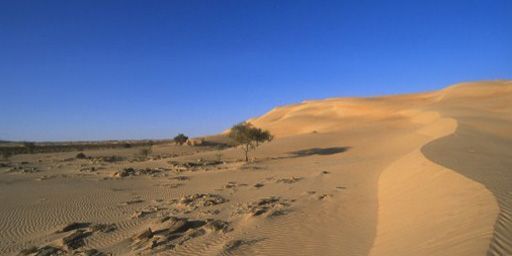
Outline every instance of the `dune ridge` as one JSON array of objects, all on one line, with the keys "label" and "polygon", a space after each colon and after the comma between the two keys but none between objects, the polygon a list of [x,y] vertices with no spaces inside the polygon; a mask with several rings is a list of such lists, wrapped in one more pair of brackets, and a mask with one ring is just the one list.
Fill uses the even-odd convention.
[{"label": "dune ridge", "polygon": [[485,187],[451,170],[430,161],[421,153],[421,149],[425,143],[453,133],[457,125],[455,119],[445,118],[439,118],[417,132],[429,136],[421,142],[421,146],[398,160],[384,170],[379,178],[379,203],[377,233],[370,255],[484,255],[488,247],[492,234],[492,229],[493,220],[499,211],[493,196]]},{"label": "dune ridge", "polygon": [[[511,169],[512,163],[510,151],[512,144],[512,134],[510,133],[512,125],[512,108],[510,104],[512,97],[512,84],[510,80],[492,83],[466,83],[446,88],[449,92],[445,102],[439,108],[451,108],[444,114],[458,120],[459,125],[454,133],[430,142],[422,148],[422,153],[434,162],[448,167],[470,179],[481,184],[491,191],[496,199],[500,209],[494,225],[493,237],[486,255],[512,255],[512,174]],[[464,102],[469,97],[473,99],[471,106]]]}]

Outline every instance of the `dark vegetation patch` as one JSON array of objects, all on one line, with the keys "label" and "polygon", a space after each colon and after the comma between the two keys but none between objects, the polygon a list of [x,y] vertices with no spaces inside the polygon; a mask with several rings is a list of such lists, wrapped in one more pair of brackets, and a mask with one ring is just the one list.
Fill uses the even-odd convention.
[{"label": "dark vegetation patch", "polygon": [[0,155],[11,155],[33,153],[43,153],[66,152],[100,149],[106,149],[127,148],[153,145],[170,143],[170,140],[164,140],[154,141],[145,140],[141,141],[115,141],[93,142],[57,142],[25,143],[23,144],[19,143],[3,144],[0,148]]}]

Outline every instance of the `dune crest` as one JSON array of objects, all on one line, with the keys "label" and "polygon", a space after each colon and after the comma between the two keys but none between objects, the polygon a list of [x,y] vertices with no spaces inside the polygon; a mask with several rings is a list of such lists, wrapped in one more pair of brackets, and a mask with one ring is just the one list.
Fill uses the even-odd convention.
[{"label": "dune crest", "polygon": [[[497,203],[491,192],[482,185],[467,178],[449,169],[431,162],[421,152],[421,146],[393,163],[382,172],[378,184],[379,194],[378,199],[379,203],[377,233],[370,255],[485,255],[492,237],[494,220],[499,212]],[[417,132],[427,136],[419,145],[423,145],[427,142],[454,133],[457,125],[455,120],[450,118],[439,118]]]}]

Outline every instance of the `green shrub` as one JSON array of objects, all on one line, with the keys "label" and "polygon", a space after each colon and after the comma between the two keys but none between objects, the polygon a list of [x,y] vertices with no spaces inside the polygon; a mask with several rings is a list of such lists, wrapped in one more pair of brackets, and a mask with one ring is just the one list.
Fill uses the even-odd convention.
[{"label": "green shrub", "polygon": [[188,136],[185,135],[181,133],[179,134],[178,135],[174,137],[174,141],[179,145],[183,145],[188,140]]}]

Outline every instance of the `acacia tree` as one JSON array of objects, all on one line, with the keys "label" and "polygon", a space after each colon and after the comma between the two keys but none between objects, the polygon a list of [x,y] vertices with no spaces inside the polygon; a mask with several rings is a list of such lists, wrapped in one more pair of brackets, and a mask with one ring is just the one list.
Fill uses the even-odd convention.
[{"label": "acacia tree", "polygon": [[230,130],[228,136],[234,140],[240,145],[243,150],[245,154],[245,161],[248,162],[248,154],[251,149],[256,149],[261,143],[272,141],[273,137],[269,131],[265,130],[255,127],[250,123],[246,122],[243,122],[233,126]]},{"label": "acacia tree", "polygon": [[174,137],[174,140],[177,144],[182,145],[188,140],[188,137],[182,133],[178,134],[178,135]]}]

